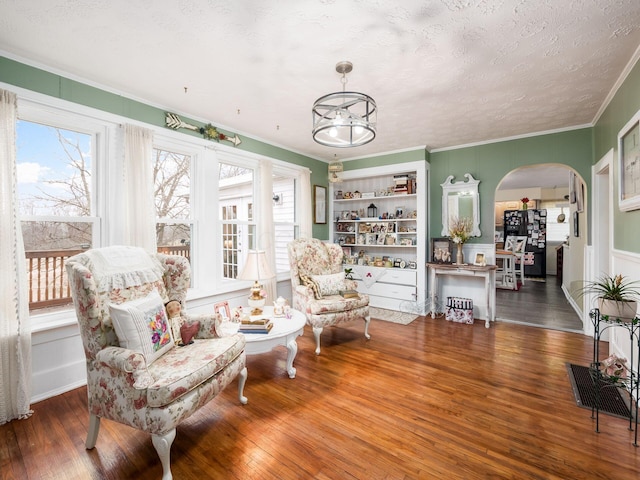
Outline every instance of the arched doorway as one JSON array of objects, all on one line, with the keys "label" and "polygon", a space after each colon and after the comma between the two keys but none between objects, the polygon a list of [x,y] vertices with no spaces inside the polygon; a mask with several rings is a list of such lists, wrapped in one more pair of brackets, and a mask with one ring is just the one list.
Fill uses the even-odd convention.
[{"label": "arched doorway", "polygon": [[[586,186],[582,178],[570,167],[560,164],[540,164],[520,167],[511,171],[499,182],[495,192],[495,239],[497,249],[502,246],[506,236],[513,235],[517,230],[520,235],[526,235],[525,272],[525,282],[516,290],[498,289],[496,311],[498,320],[522,323],[548,328],[572,331],[584,331],[579,312],[580,299],[576,298],[578,289],[577,285],[584,277],[584,252],[587,241]],[[521,211],[524,198],[529,199],[527,212]]]}]

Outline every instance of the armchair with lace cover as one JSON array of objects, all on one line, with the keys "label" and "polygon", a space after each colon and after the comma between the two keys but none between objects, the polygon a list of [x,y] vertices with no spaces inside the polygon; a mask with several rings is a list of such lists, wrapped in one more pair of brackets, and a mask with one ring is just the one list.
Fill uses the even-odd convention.
[{"label": "armchair with lace cover", "polygon": [[[186,258],[174,255],[150,254],[142,248],[115,246],[90,250],[67,259],[66,267],[86,358],[88,406],[90,418],[86,449],[95,448],[101,418],[107,418],[151,434],[153,444],[161,460],[164,480],[172,479],[170,467],[170,449],[176,433],[176,426],[216,396],[238,376],[240,404],[247,403],[242,391],[247,376],[244,335],[238,334],[223,336],[221,329],[220,315],[186,315],[185,302],[190,279],[190,265]],[[151,356],[142,351],[122,347],[124,340],[116,335],[114,309],[128,308],[138,302],[151,301],[159,295],[160,304],[156,318],[161,318],[163,306],[170,300],[177,300],[181,303],[182,321],[198,329],[193,342],[185,347],[176,346],[165,327],[157,329],[172,340]],[[156,322],[165,326],[168,322]]]},{"label": "armchair with lace cover", "polygon": [[292,289],[293,307],[305,313],[308,324],[312,326],[316,344],[315,354],[320,354],[320,337],[325,326],[333,326],[359,319],[364,321],[364,332],[366,339],[370,338],[368,331],[370,321],[369,306],[369,296],[361,293],[356,297],[346,298],[339,293],[343,290],[356,290],[357,285],[356,281],[345,278],[342,262],[344,253],[339,245],[326,243],[316,239],[296,239],[288,244],[288,251]]}]

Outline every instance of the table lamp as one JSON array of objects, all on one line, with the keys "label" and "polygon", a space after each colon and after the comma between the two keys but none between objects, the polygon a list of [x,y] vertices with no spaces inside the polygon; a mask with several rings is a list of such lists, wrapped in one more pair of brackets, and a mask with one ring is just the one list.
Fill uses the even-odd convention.
[{"label": "table lamp", "polygon": [[254,282],[250,290],[251,295],[248,299],[248,303],[251,308],[256,309],[252,314],[260,315],[262,312],[261,308],[265,305],[265,298],[262,294],[263,288],[261,281],[273,278],[275,276],[270,267],[267,260],[265,251],[249,250],[246,261],[242,271],[236,278],[240,280],[253,280]]}]

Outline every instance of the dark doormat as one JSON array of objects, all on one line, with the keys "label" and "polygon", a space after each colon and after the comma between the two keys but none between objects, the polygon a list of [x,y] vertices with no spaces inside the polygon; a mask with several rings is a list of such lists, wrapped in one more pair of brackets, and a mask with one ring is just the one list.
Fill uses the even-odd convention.
[{"label": "dark doormat", "polygon": [[[589,367],[566,363],[567,369],[577,404],[581,408],[592,409],[595,405],[596,398],[594,388],[594,381],[589,371]],[[630,413],[629,400],[625,400],[620,393],[618,388],[611,386],[606,386],[600,390],[600,412],[627,419],[630,419]],[[626,398],[631,398],[628,394],[624,393]]]}]

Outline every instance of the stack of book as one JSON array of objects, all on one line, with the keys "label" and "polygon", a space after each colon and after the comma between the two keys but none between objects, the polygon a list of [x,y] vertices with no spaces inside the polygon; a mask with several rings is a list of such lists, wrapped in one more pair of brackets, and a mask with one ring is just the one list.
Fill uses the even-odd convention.
[{"label": "stack of book", "polygon": [[394,175],[394,194],[398,195],[401,194],[408,194],[408,174],[400,174],[398,175]]},{"label": "stack of book", "polygon": [[270,319],[264,318],[259,319],[242,320],[239,328],[239,332],[244,333],[251,333],[264,334],[269,333],[272,328],[273,328],[273,324]]},{"label": "stack of book", "polygon": [[398,195],[407,194],[412,194],[416,193],[416,179],[414,174],[398,174],[394,176],[394,194]]}]

